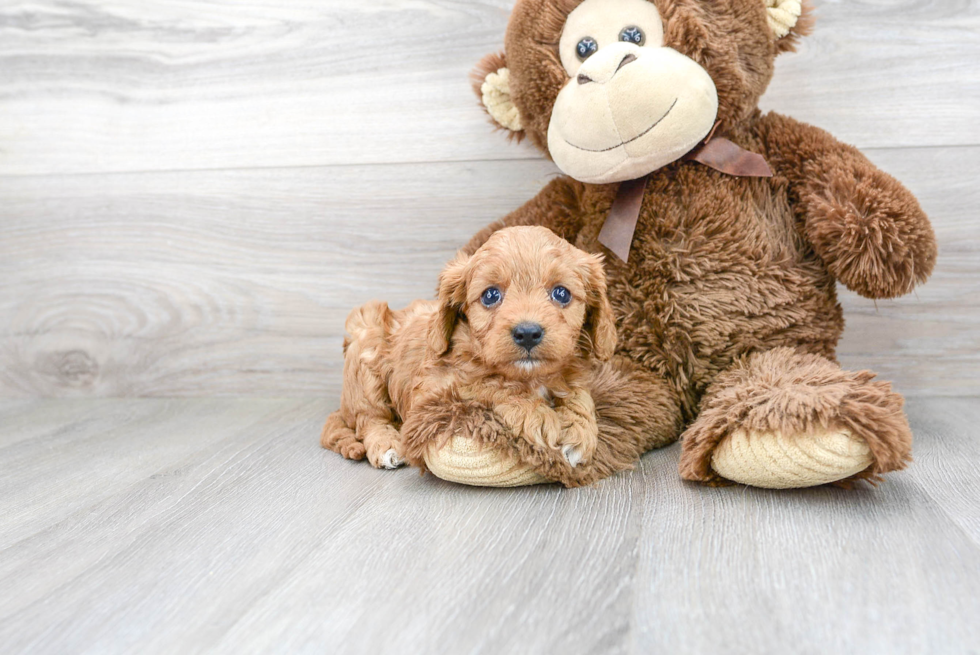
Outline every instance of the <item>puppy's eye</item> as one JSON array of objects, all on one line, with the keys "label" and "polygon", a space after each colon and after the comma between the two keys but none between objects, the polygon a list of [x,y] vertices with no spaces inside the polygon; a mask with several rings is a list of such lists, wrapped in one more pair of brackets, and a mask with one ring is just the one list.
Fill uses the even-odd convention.
[{"label": "puppy's eye", "polygon": [[641,47],[645,41],[645,35],[637,26],[629,26],[624,28],[620,34],[620,41],[633,44]]},{"label": "puppy's eye", "polygon": [[564,306],[570,303],[572,299],[572,294],[568,289],[562,286],[557,286],[552,289],[551,296],[552,300],[563,306]]},{"label": "puppy's eye", "polygon": [[495,287],[490,287],[485,290],[481,296],[481,303],[488,308],[495,306],[501,301],[502,295],[499,289]]},{"label": "puppy's eye", "polygon": [[595,39],[591,37],[585,37],[580,40],[576,46],[576,53],[579,59],[583,61],[592,55],[598,50],[598,45]]}]

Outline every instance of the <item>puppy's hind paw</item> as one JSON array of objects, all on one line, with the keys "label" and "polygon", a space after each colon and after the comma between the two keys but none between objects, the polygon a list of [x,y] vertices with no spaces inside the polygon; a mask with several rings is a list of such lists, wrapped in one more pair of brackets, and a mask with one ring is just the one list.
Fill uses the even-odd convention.
[{"label": "puppy's hind paw", "polygon": [[362,442],[354,440],[346,441],[338,445],[338,451],[346,458],[352,460],[361,460],[365,457],[366,449]]},{"label": "puppy's hind paw", "polygon": [[582,449],[571,445],[566,445],[562,447],[562,453],[565,459],[572,468],[574,468],[584,460],[584,453]]},{"label": "puppy's hind paw", "polygon": [[385,468],[391,470],[398,469],[406,464],[406,460],[399,455],[395,449],[389,449],[384,454],[382,458],[382,463]]}]

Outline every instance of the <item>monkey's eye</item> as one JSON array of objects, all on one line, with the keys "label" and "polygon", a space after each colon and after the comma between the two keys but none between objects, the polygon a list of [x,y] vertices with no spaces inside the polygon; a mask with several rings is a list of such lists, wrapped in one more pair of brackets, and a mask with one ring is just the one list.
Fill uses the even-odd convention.
[{"label": "monkey's eye", "polygon": [[598,49],[598,45],[595,39],[591,37],[585,37],[576,44],[576,53],[579,59],[583,61],[595,53]]},{"label": "monkey's eye", "polygon": [[637,26],[629,26],[624,28],[620,34],[620,41],[635,44],[633,45],[642,46],[645,41],[645,35]]},{"label": "monkey's eye", "polygon": [[555,286],[551,292],[551,298],[561,306],[566,306],[572,301],[572,293],[566,288],[562,286]]},{"label": "monkey's eye", "polygon": [[501,301],[502,297],[500,290],[495,287],[490,287],[485,290],[481,296],[481,302],[485,307],[490,308],[496,305]]}]

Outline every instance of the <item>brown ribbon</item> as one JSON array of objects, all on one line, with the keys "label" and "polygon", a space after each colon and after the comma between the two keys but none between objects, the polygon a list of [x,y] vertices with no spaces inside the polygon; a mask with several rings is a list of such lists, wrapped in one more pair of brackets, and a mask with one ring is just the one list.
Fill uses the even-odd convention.
[{"label": "brown ribbon", "polygon": [[[627,262],[633,237],[637,224],[648,177],[625,181],[620,184],[615,200],[598,237],[599,242],[606,247],[624,262]],[[745,150],[726,138],[714,136],[714,128],[705,141],[699,146],[686,155],[683,159],[690,159],[726,174],[741,177],[772,177],[773,172],[762,155]]]},{"label": "brown ribbon", "polygon": [[627,262],[647,183],[648,177],[625,181],[620,184],[615,200],[599,234],[598,240],[624,262]]},{"label": "brown ribbon", "polygon": [[743,149],[725,137],[713,137],[686,156],[691,159],[726,174],[741,177],[773,177],[771,169],[763,156]]}]

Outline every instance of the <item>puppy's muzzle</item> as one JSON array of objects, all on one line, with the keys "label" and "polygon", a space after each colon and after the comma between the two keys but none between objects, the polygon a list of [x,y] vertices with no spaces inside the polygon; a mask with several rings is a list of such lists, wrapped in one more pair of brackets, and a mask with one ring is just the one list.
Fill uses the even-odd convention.
[{"label": "puppy's muzzle", "polygon": [[540,324],[528,322],[522,322],[513,328],[512,333],[512,337],[515,343],[520,347],[529,352],[535,347],[541,343],[544,335],[544,329]]}]

